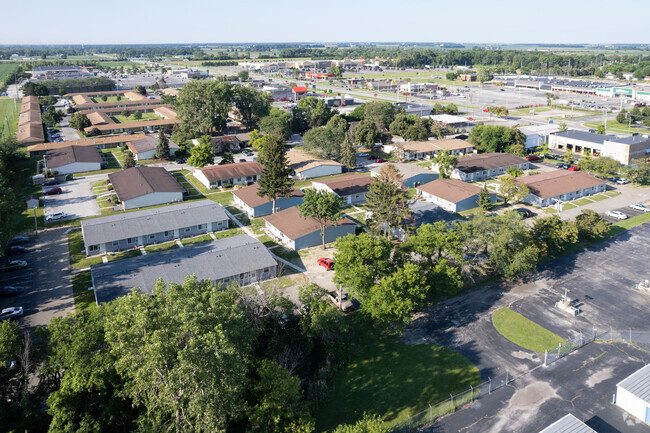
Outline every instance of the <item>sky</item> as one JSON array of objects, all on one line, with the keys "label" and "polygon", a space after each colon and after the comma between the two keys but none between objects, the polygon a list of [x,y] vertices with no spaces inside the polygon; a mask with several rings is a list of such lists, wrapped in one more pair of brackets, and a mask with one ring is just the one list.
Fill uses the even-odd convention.
[{"label": "sky", "polygon": [[650,0],[628,0],[621,2],[598,0],[518,0],[428,0],[326,0],[322,1],[252,0],[158,0],[154,1],[130,0],[89,1],[85,0],[23,0],[4,2],[0,19],[0,44],[139,44],[174,43],[285,42],[448,42],[471,43],[650,43],[647,21],[650,11]]}]

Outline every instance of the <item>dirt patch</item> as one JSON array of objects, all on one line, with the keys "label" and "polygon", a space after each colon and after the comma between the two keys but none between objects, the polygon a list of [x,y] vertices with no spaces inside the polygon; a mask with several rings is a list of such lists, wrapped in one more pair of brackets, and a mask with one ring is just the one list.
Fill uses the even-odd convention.
[{"label": "dirt patch", "polygon": [[591,388],[600,383],[612,377],[613,369],[611,366],[606,368],[600,369],[590,376],[585,383],[585,384]]}]

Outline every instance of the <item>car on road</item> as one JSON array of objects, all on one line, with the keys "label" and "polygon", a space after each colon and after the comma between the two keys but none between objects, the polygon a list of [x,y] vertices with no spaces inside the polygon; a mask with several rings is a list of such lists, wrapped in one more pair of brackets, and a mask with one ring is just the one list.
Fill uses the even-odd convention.
[{"label": "car on road", "polygon": [[45,217],[45,221],[54,221],[66,218],[66,214],[63,212],[56,212],[54,213],[49,215]]},{"label": "car on road", "polygon": [[14,236],[9,243],[10,247],[12,245],[16,245],[25,244],[30,242],[30,238],[26,236]]},{"label": "car on road", "polygon": [[12,246],[8,246],[4,251],[5,255],[7,256],[18,255],[26,253],[27,251],[24,247],[16,245]]},{"label": "car on road", "polygon": [[21,317],[23,314],[23,307],[11,307],[3,309],[0,312],[0,321],[14,318]]},{"label": "car on road", "polygon": [[8,297],[17,295],[23,292],[23,287],[15,286],[3,286],[5,287],[0,287],[0,297]]},{"label": "car on road", "polygon": [[567,169],[570,171],[580,171],[581,169],[581,167],[577,165],[572,165]]},{"label": "car on road", "polygon": [[46,190],[43,194],[46,195],[55,195],[60,194],[63,192],[61,188],[60,187],[57,187]]},{"label": "car on road", "polygon": [[0,265],[0,272],[7,272],[26,268],[27,266],[27,262],[23,260],[9,260]]},{"label": "car on road", "polygon": [[322,266],[327,270],[333,270],[334,266],[334,262],[329,258],[319,258],[317,261],[318,264]]},{"label": "car on road", "polygon": [[630,182],[631,181],[625,178],[621,178],[616,181],[616,183],[622,185],[629,184]]},{"label": "car on road", "polygon": [[518,208],[514,210],[518,213],[523,217],[521,218],[528,218],[533,216],[532,212],[530,210],[523,208]]},{"label": "car on road", "polygon": [[531,161],[538,161],[540,158],[538,156],[534,155],[530,155],[526,157],[526,160]]},{"label": "car on road", "polygon": [[650,207],[648,207],[642,204],[636,203],[632,203],[634,204],[630,204],[629,207],[635,210],[643,212],[650,212]]},{"label": "car on road", "polygon": [[60,184],[60,182],[56,180],[48,180],[41,185],[46,186],[55,186]]},{"label": "car on road", "polygon": [[622,220],[624,220],[628,218],[628,216],[622,212],[614,210],[615,211],[609,211],[605,212],[605,215],[610,217]]}]

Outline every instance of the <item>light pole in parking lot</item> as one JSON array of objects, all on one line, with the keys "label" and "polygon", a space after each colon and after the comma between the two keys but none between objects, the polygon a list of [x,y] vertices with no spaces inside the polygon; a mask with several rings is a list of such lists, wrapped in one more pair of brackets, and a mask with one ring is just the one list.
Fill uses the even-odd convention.
[{"label": "light pole in parking lot", "polygon": [[38,204],[35,204],[33,209],[34,213],[35,230],[35,234],[38,235],[37,219],[37,215],[36,211],[38,207]]}]

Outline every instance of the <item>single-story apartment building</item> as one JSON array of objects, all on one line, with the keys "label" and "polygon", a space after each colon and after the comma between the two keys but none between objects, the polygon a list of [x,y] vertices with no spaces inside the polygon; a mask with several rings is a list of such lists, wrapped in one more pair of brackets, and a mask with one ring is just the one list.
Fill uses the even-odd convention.
[{"label": "single-story apartment building", "polygon": [[31,145],[26,148],[31,157],[45,155],[48,151],[60,149],[69,146],[93,146],[99,149],[104,149],[120,147],[124,145],[129,141],[133,142],[138,140],[145,139],[147,135],[139,132],[138,134],[126,135],[105,136],[66,141],[57,143],[43,142]]},{"label": "single-story apartment building", "polygon": [[67,174],[94,171],[100,170],[102,165],[103,160],[97,148],[85,146],[68,146],[48,151],[46,159],[47,168],[51,170],[56,171],[60,174]]},{"label": "single-story apartment building", "polygon": [[[241,148],[247,145],[251,140],[251,136],[247,133],[237,133],[233,134],[211,137],[211,143],[213,147],[213,153],[220,153],[225,151],[234,152],[241,150]],[[263,133],[259,135],[264,135]]]},{"label": "single-story apartment building", "polygon": [[113,123],[89,126],[83,130],[88,133],[96,130],[103,134],[112,134],[121,132],[136,131],[148,129],[155,130],[167,128],[181,123],[181,121],[175,118],[169,119],[165,119],[161,118],[156,120],[149,120],[120,123]]},{"label": "single-story apartment building", "polygon": [[108,174],[109,180],[113,187],[118,199],[122,204],[123,210],[133,209],[143,207],[179,202],[183,202],[183,194],[185,190],[178,182],[168,171],[161,167],[134,167]]},{"label": "single-story apartment building", "polygon": [[286,153],[289,168],[291,168],[293,178],[302,180],[333,175],[342,173],[342,164],[332,160],[322,159],[303,151],[292,150]]},{"label": "single-story apartment building", "polygon": [[[418,196],[429,202],[433,203],[450,212],[459,212],[477,207],[479,195],[483,188],[455,179],[438,179],[416,188]],[[490,203],[496,203],[496,194],[490,192]]]},{"label": "single-story apartment building", "polygon": [[372,182],[372,177],[364,174],[353,174],[351,173],[338,177],[312,182],[312,187],[318,191],[325,191],[336,194],[343,199],[344,204],[362,203],[366,201],[366,194],[369,190],[369,187]]},{"label": "single-story apartment building", "polygon": [[[271,215],[264,217],[266,221],[266,228],[269,233],[289,248],[293,250],[297,250],[316,246],[321,244],[322,240],[319,222],[315,219],[310,217],[302,218],[299,212],[299,208],[294,206]],[[355,234],[356,224],[347,218],[343,218],[335,225],[330,222],[328,222],[325,228],[325,243],[332,242],[339,238],[351,234]]]},{"label": "single-story apartment building", "polygon": [[[259,187],[258,183],[253,185],[233,191],[233,200],[236,206],[243,210],[252,218],[273,214],[273,202],[266,197],[261,197],[258,195]],[[302,204],[303,202],[304,193],[294,187],[289,197],[278,197],[276,200],[276,212],[282,210]]]},{"label": "single-story apartment building", "polygon": [[161,243],[212,232],[224,230],[229,228],[229,219],[221,205],[211,200],[201,200],[186,203],[126,213],[122,213],[91,219],[82,220],[81,227],[85,251],[88,256],[131,249],[137,247]]},{"label": "single-story apartment building", "polygon": [[208,189],[216,189],[224,186],[249,185],[258,181],[263,171],[263,166],[258,162],[249,161],[236,163],[220,165],[215,165],[198,168],[193,173],[196,178]]},{"label": "single-story apartment building", "polygon": [[409,208],[410,216],[403,221],[403,226],[393,228],[392,232],[393,236],[403,241],[407,241],[409,236],[417,230],[421,225],[428,224],[434,224],[435,222],[444,221],[448,223],[460,220],[446,210],[434,203],[421,200],[416,200],[409,204]]},{"label": "single-story apartment building", "polygon": [[474,146],[466,141],[455,138],[447,138],[447,139],[420,141],[408,141],[395,143],[384,146],[384,150],[389,153],[393,154],[406,161],[428,159],[435,157],[441,151],[447,150],[452,155],[464,155],[474,153]]},{"label": "single-story apartment building", "polygon": [[539,432],[540,433],[596,433],[596,431],[591,428],[577,418],[573,414],[568,414]]},{"label": "single-story apartment building", "polygon": [[139,288],[143,293],[152,294],[157,279],[161,278],[167,283],[182,284],[186,276],[192,274],[199,280],[209,280],[215,284],[224,286],[234,283],[244,286],[276,277],[277,263],[264,245],[258,240],[246,235],[232,237],[188,246],[183,248],[167,250],[153,254],[96,265],[91,268],[92,281],[96,303],[101,304],[128,294],[134,288]]},{"label": "single-story apartment building", "polygon": [[[425,184],[437,179],[439,175],[431,170],[424,167],[421,167],[415,164],[403,163],[388,163],[393,166],[394,166],[403,178],[402,187],[405,188],[409,188]],[[383,164],[370,170],[371,177],[378,177],[380,174],[382,166],[387,164]]]},{"label": "single-story apartment building", "polygon": [[[156,149],[158,144],[158,135],[146,135],[144,138],[133,141],[126,142],[127,147],[133,154],[136,161],[148,159],[152,159],[156,153]],[[180,149],[177,144],[168,139],[168,141],[170,156],[173,156]]]},{"label": "single-story apartment building", "polygon": [[559,201],[563,202],[577,199],[581,197],[598,193],[606,190],[606,182],[596,177],[586,173],[561,170],[554,171],[518,178],[518,181],[526,184],[531,193],[522,201],[529,204],[540,207],[544,207],[552,205]]},{"label": "single-story apartment building", "polygon": [[650,363],[646,365],[616,385],[616,400],[615,404],[639,420],[643,421],[650,426]]},{"label": "single-story apartment building", "polygon": [[490,153],[468,155],[460,158],[457,165],[453,171],[451,177],[457,179],[468,182],[485,179],[498,176],[505,174],[507,169],[511,167],[517,167],[523,170],[528,170],[530,163],[525,159],[510,153],[500,153],[494,152]]},{"label": "single-story apartment building", "polygon": [[18,126],[16,134],[16,139],[19,144],[25,145],[43,142],[45,138],[43,125],[40,121],[38,122],[31,122],[23,124]]}]

